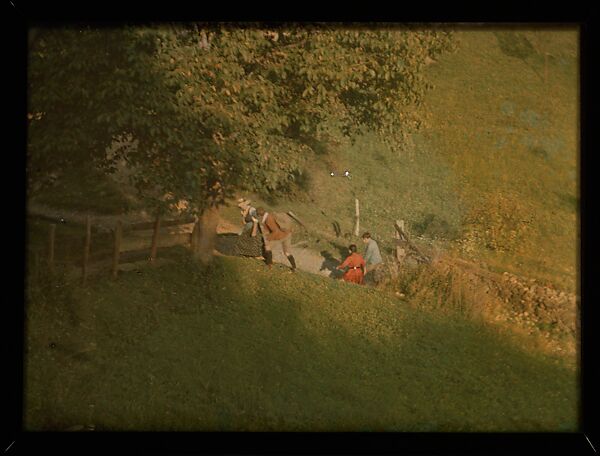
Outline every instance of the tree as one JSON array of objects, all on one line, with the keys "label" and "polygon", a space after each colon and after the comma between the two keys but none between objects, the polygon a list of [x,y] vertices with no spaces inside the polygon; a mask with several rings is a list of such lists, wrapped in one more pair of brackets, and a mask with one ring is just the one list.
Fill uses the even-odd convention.
[{"label": "tree", "polygon": [[[88,160],[111,172],[117,159],[125,159],[135,171],[132,178],[141,195],[154,205],[169,205],[183,199],[189,203],[188,211],[201,215],[217,209],[237,190],[268,192],[291,187],[320,143],[332,138],[351,137],[364,128],[374,130],[392,144],[399,144],[420,125],[417,107],[429,85],[421,71],[427,61],[452,47],[450,32],[438,29],[420,30],[410,29],[339,27],[329,25],[261,27],[253,25],[203,24],[179,24],[141,27],[123,27],[109,30],[86,27],[41,30],[32,45],[30,63],[30,177],[37,179],[49,169]],[[135,145],[129,142],[107,158],[105,148],[114,138],[135,138]]]}]

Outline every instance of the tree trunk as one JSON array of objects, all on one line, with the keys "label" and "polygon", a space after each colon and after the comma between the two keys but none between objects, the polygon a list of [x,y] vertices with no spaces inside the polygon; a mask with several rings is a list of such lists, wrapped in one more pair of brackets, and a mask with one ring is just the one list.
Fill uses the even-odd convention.
[{"label": "tree trunk", "polygon": [[199,218],[197,225],[194,230],[196,238],[192,243],[193,247],[193,256],[205,265],[209,264],[213,256],[213,251],[215,247],[217,234],[216,231],[219,219],[219,213],[218,208],[210,208],[205,210],[203,214]]},{"label": "tree trunk", "polygon": [[157,255],[158,241],[160,229],[161,221],[160,212],[157,212],[154,224],[153,230],[153,234],[151,248],[150,259],[149,257],[150,262],[154,261]]}]

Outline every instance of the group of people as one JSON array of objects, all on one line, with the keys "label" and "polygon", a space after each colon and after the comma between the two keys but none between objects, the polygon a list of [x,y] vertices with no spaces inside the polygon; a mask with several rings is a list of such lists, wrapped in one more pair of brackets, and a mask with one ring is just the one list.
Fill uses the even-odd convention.
[{"label": "group of people", "polygon": [[264,257],[267,266],[271,269],[273,262],[272,250],[280,244],[284,253],[291,265],[291,272],[296,272],[296,263],[291,251],[291,245],[292,231],[281,227],[274,214],[269,213],[262,207],[254,208],[249,200],[242,198],[238,202],[244,224],[243,228],[237,243],[236,249],[238,254],[243,256]]},{"label": "group of people", "polygon": [[344,274],[342,278],[345,281],[360,284],[364,284],[365,280],[372,283],[376,284],[380,281],[379,273],[383,264],[383,260],[377,242],[372,239],[370,233],[366,232],[362,235],[363,242],[366,246],[364,257],[357,252],[357,245],[351,244],[348,249],[349,254],[346,258],[336,269],[345,270]]},{"label": "group of people", "polygon": [[[267,266],[271,269],[273,262],[273,249],[280,245],[291,266],[291,272],[296,272],[296,264],[295,259],[291,252],[292,230],[282,227],[274,214],[268,212],[262,207],[254,208],[249,199],[241,198],[238,202],[244,226],[236,244],[236,253],[242,256],[263,257]],[[362,235],[363,242],[366,246],[364,256],[358,253],[356,244],[349,245],[348,255],[345,259],[336,269],[345,270],[342,279],[345,281],[360,284],[367,282],[375,283],[379,282],[379,274],[383,261],[377,242],[371,238],[370,233],[366,232]]]}]

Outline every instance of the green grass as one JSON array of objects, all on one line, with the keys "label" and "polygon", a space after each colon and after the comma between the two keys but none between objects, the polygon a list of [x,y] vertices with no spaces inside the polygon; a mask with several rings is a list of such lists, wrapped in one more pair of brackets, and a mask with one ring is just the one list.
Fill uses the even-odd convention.
[{"label": "green grass", "polygon": [[[441,317],[414,308],[386,293],[299,272],[292,281],[289,274],[277,268],[268,273],[260,262],[251,259],[217,258],[211,270],[205,270],[182,254],[175,264],[123,274],[118,280],[100,279],[85,289],[56,280],[30,284],[26,334],[25,429],[32,430],[64,429],[75,424],[94,423],[99,430],[278,430],[503,431],[577,431],[578,388],[576,371],[556,358],[535,354],[481,325],[448,315]],[[81,353],[81,346],[94,341],[97,349]]]},{"label": "green grass", "polygon": [[[576,288],[577,246],[578,105],[577,33],[572,29],[539,32],[507,30],[486,31],[466,30],[457,34],[459,44],[457,53],[445,56],[428,70],[435,86],[425,103],[430,116],[425,136],[429,148],[437,152],[436,157],[445,162],[461,185],[454,189],[466,208],[484,208],[491,200],[485,196],[506,195],[511,204],[502,211],[514,211],[533,220],[522,236],[515,239],[509,252],[479,248],[473,253],[497,268],[551,282],[571,291]],[[526,52],[520,57],[510,50],[525,39],[534,44],[541,43],[551,55],[548,61],[548,78],[544,79],[544,57],[533,47],[520,45]],[[491,214],[496,208],[488,206],[487,211]]]},{"label": "green grass", "polygon": [[[43,275],[29,284],[26,395],[26,428],[31,429],[63,429],[74,424],[95,423],[98,429],[250,430],[537,431],[575,431],[577,427],[577,374],[573,364],[535,352],[533,342],[504,334],[454,315],[420,311],[388,294],[301,273],[292,277],[278,270],[269,275],[258,261],[230,258],[218,259],[212,272],[203,271],[183,256],[178,264],[126,273],[116,282],[100,278],[85,289]],[[405,219],[412,234],[423,234],[441,249],[486,262],[490,271],[508,271],[574,291],[577,265],[577,43],[575,31],[548,31],[540,34],[548,53],[548,80],[544,80],[544,57],[521,38],[536,44],[533,32],[463,30],[457,33],[459,48],[430,66],[427,71],[435,86],[424,102],[425,126],[406,149],[392,151],[367,133],[356,142],[320,154],[307,169],[307,193],[296,198],[263,199],[251,194],[255,203],[276,211],[294,210],[310,229],[297,228],[293,241],[303,241],[311,248],[340,257],[340,250],[353,241],[354,197],[360,200],[361,232],[369,230],[387,254],[391,253],[394,219]],[[53,207],[111,213],[129,210],[135,205],[123,190],[98,174],[73,171],[38,200]],[[511,213],[531,220],[522,233],[495,250],[480,243],[466,254],[456,242],[468,217],[478,209],[484,214],[479,231],[496,226],[502,238],[510,231]],[[83,245],[82,227],[57,226],[57,261],[79,262]],[[44,256],[47,226],[31,225],[29,247]],[[91,254],[110,254],[110,240],[95,236]],[[234,205],[221,209],[222,216],[238,224],[240,211]],[[351,170],[352,180],[329,177],[330,170]],[[343,235],[336,238],[332,224],[338,221]],[[95,351],[80,351],[91,341],[97,344]]]},{"label": "green grass", "polygon": [[[320,155],[307,167],[311,185],[306,198],[266,201],[253,195],[258,203],[276,210],[292,210],[305,221],[311,233],[298,229],[298,238],[305,238],[311,247],[320,249],[324,241],[332,254],[340,243],[345,245],[358,240],[352,236],[336,238],[332,224],[337,220],[343,233],[352,233],[354,221],[354,198],[360,200],[361,232],[370,231],[386,252],[391,252],[394,219],[404,219],[413,235],[422,234],[440,248],[461,256],[484,261],[494,270],[505,271],[547,282],[571,292],[576,291],[578,235],[578,141],[578,113],[576,32],[572,30],[536,32],[503,30],[463,30],[457,32],[458,50],[441,58],[426,70],[435,87],[427,96],[421,110],[424,117],[423,127],[406,148],[392,150],[368,133],[360,137],[354,145],[345,144]],[[465,251],[455,241],[464,234],[467,221],[479,212],[474,229],[484,238]],[[523,37],[535,44],[540,39],[551,56],[548,61],[548,79],[544,80],[544,60],[535,47],[525,47],[523,55],[511,52],[511,46],[523,47]],[[328,172],[349,169],[354,177],[350,180],[330,177]],[[497,245],[490,245],[486,240],[498,240]],[[486,230],[495,230],[495,234],[485,234]]]},{"label": "green grass", "polygon": [[[576,290],[577,272],[578,224],[578,62],[576,30],[567,28],[541,31],[481,28],[456,30],[457,51],[442,56],[425,70],[434,87],[419,109],[424,119],[422,128],[407,147],[391,150],[367,132],[353,144],[342,144],[310,158],[306,171],[306,194],[293,198],[254,198],[257,203],[275,210],[294,210],[309,226],[309,234],[297,229],[296,239],[306,241],[310,247],[335,254],[340,247],[359,240],[348,235],[353,229],[355,196],[360,201],[361,231],[370,231],[386,253],[391,251],[394,219],[405,219],[412,235],[422,234],[444,250],[451,250],[457,255],[483,260],[494,270],[510,272],[550,283],[571,292]],[[57,187],[41,196],[40,201],[57,206],[113,213],[135,206],[124,190],[91,171],[73,170]],[[464,234],[466,221],[478,211],[482,214],[474,228],[485,238],[465,250],[456,241]],[[329,177],[329,171],[351,170],[352,180]],[[222,210],[232,221],[239,222],[238,209],[233,206]],[[335,238],[333,222],[339,222],[343,237]],[[498,246],[491,245],[488,238],[499,238]],[[485,231],[493,228],[495,234],[486,235]],[[543,52],[548,52],[547,65]]]}]

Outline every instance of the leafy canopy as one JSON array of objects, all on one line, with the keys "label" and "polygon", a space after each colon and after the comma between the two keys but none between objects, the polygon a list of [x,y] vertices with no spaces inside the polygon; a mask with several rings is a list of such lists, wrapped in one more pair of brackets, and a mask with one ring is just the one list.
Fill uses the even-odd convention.
[{"label": "leafy canopy", "polygon": [[[438,29],[340,27],[329,25],[288,25],[270,26],[215,24],[182,24],[108,29],[85,27],[38,30],[30,46],[29,105],[29,128],[30,178],[39,179],[53,169],[91,162],[111,172],[117,160],[124,159],[134,171],[131,178],[143,197],[169,204],[185,198],[191,212],[201,212],[208,207],[220,205],[238,189],[264,193],[291,187],[319,145],[352,137],[363,129],[374,131],[395,146],[420,125],[417,107],[429,87],[422,70],[427,61],[452,47],[451,33]],[[126,138],[111,156],[106,154],[106,148],[113,140]]]}]

